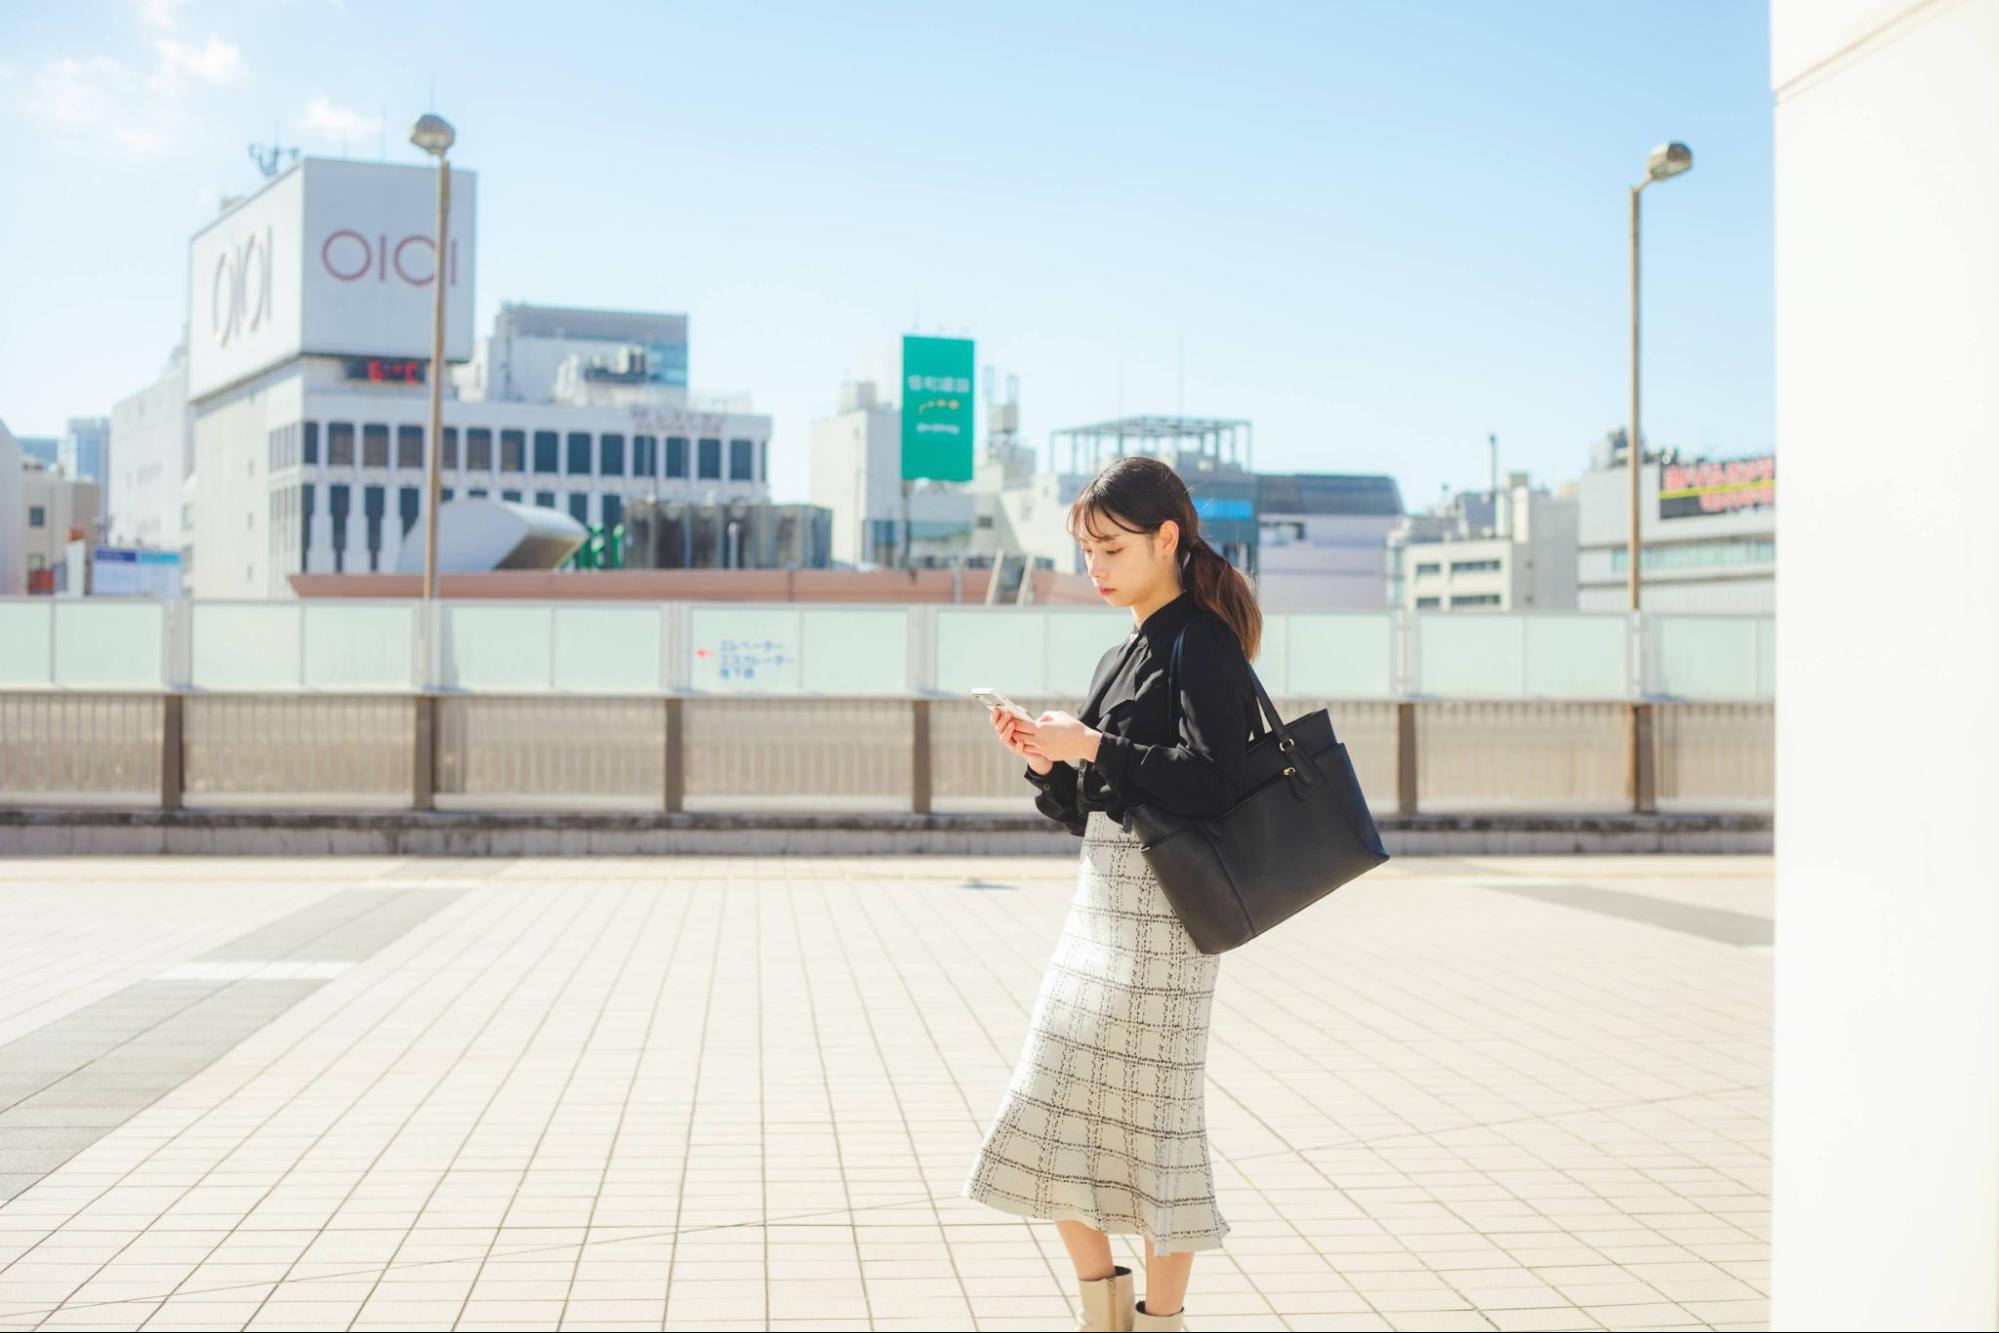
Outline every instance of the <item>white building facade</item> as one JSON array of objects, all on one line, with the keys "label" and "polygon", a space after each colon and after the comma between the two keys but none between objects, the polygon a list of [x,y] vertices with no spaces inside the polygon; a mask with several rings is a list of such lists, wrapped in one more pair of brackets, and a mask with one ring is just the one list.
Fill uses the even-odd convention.
[{"label": "white building facade", "polygon": [[158,381],[115,403],[110,420],[110,461],[106,500],[107,541],[115,545],[179,552],[187,565],[192,537],[195,461],[191,415],[188,406],[185,345],[176,348]]},{"label": "white building facade", "polygon": [[1386,551],[1386,604],[1412,612],[1570,610],[1578,609],[1577,556],[1578,502],[1533,486],[1525,473],[1515,472],[1500,490],[1461,494],[1443,511],[1406,517],[1389,536]]},{"label": "white building facade", "polygon": [[24,483],[24,453],[16,437],[0,421],[0,597],[24,595],[26,588],[26,549]]},{"label": "white building facade", "polygon": [[[1639,473],[1641,608],[1668,612],[1771,614],[1776,608],[1775,455],[1713,460],[1674,457],[1648,456]],[[1599,444],[1591,469],[1578,481],[1578,605],[1581,610],[1622,610],[1628,606],[1629,480],[1621,437]]]},{"label": "white building facade", "polygon": [[507,305],[488,340],[472,338],[477,178],[454,169],[450,229],[442,264],[434,262],[435,176],[430,168],[306,159],[231,209],[193,239],[187,382],[194,471],[188,582],[194,596],[258,598],[290,595],[290,574],[392,571],[404,536],[423,519],[433,281],[446,283],[446,358],[461,365],[447,371],[440,456],[442,498],[484,495],[558,510],[589,526],[615,526],[631,498],[765,499],[771,422],[740,403],[692,402],[686,386],[686,317]]}]

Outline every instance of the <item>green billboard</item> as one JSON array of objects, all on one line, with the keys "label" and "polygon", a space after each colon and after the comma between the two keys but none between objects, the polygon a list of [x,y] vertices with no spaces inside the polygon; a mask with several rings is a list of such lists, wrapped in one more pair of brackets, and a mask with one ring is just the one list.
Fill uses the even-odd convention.
[{"label": "green billboard", "polygon": [[974,474],[974,416],[972,390],[974,371],[974,345],[971,340],[904,336],[902,349],[901,476],[904,481],[919,479],[971,481]]}]

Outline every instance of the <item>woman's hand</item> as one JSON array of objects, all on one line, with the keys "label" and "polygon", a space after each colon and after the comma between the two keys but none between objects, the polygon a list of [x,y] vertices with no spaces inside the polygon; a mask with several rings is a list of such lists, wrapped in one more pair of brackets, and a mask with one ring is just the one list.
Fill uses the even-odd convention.
[{"label": "woman's hand", "polygon": [[1033,725],[1033,730],[1026,740],[1028,757],[1040,756],[1052,762],[1076,759],[1092,761],[1097,757],[1100,734],[1067,712],[1057,710],[1042,713]]},{"label": "woman's hand", "polygon": [[1038,774],[1045,775],[1052,771],[1053,762],[1031,750],[1027,742],[1035,735],[1036,725],[1020,715],[996,706],[989,706],[989,712],[997,735],[1010,750],[1026,759],[1030,768]]}]

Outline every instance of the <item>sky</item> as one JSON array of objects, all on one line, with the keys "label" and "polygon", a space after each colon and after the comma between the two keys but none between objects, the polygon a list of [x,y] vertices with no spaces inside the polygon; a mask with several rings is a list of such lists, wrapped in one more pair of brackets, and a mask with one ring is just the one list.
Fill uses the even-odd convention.
[{"label": "sky", "polygon": [[185,318],[188,240],[223,197],[259,183],[247,146],[275,141],[310,154],[421,163],[407,129],[428,108],[457,126],[453,164],[478,171],[477,327],[485,333],[501,300],[688,313],[694,389],[747,392],[773,420],[773,498],[806,501],[810,430],[872,346],[909,331],[974,337],[978,363],[1019,377],[1024,435],[1041,446],[1053,430],[1141,412],[1250,419],[1258,471],[1389,472],[1412,509],[1487,481],[1487,434],[1497,433],[1502,466],[1552,485],[1587,468],[1589,448],[1629,412],[1628,192],[1655,143],[1686,141],[1694,170],[1644,192],[1644,431],[1648,441],[1718,458],[1772,449],[1772,154],[1766,5],[1753,0],[1321,0],[1317,3],[765,3],[379,4],[364,0],[83,0],[0,8],[0,133],[14,205],[0,214],[6,317],[0,321],[0,416],[17,435],[55,435],[69,415],[100,415],[157,376]]}]

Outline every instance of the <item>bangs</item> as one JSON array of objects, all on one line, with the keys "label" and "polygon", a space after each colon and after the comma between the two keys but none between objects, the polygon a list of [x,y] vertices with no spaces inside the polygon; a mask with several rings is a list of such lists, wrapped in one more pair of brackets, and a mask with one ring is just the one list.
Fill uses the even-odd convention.
[{"label": "bangs", "polygon": [[1068,524],[1069,534],[1080,542],[1085,535],[1094,541],[1103,542],[1119,536],[1138,535],[1140,530],[1126,527],[1099,504],[1080,501],[1071,511]]}]

